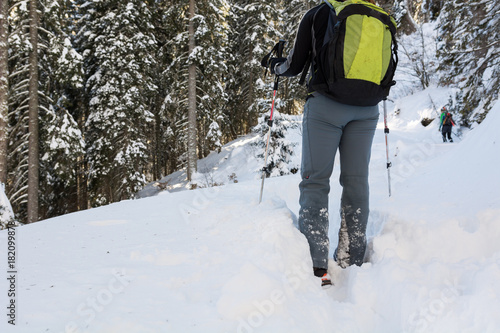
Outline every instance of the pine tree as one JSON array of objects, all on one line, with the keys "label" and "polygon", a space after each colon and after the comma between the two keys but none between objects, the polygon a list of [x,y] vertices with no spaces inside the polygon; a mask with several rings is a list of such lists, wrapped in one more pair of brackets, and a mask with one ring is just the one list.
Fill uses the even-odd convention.
[{"label": "pine tree", "polygon": [[376,3],[393,16],[398,24],[398,31],[408,35],[416,32],[421,24],[437,19],[441,11],[444,1],[442,0],[377,0]]},{"label": "pine tree", "polygon": [[272,95],[272,80],[264,81],[264,69],[261,65],[261,59],[277,43],[279,34],[276,26],[279,16],[279,3],[257,0],[238,0],[233,2],[230,9],[230,24],[232,28],[230,32],[230,45],[228,51],[232,57],[228,58],[228,76],[226,88],[230,97],[228,105],[224,112],[230,126],[229,131],[232,140],[241,135],[249,133],[256,124],[260,114],[269,111],[270,100]]},{"label": "pine tree", "polygon": [[162,44],[159,55],[161,62],[162,89],[163,93],[161,106],[157,114],[158,126],[157,138],[165,174],[187,167],[187,115],[188,101],[186,97],[188,93],[188,37],[186,16],[188,8],[183,1],[170,1],[161,11],[161,27],[160,31]]},{"label": "pine tree", "polygon": [[439,33],[441,37],[438,53],[441,60],[440,69],[446,73],[441,80],[443,84],[458,86],[461,90],[457,98],[457,107],[461,114],[464,125],[469,125],[476,121],[482,121],[492,106],[492,101],[498,99],[500,83],[500,2],[493,0],[478,1],[460,0],[454,0],[445,3],[443,13],[440,19],[441,24]]},{"label": "pine tree", "polygon": [[[73,167],[76,162],[73,157],[75,153],[81,152],[81,136],[75,139],[69,137],[78,132],[72,117],[69,113],[74,98],[78,93],[69,94],[70,90],[81,84],[81,61],[71,45],[69,38],[71,31],[71,16],[68,10],[71,0],[48,0],[42,1],[38,11],[38,28],[30,31],[23,28],[29,25],[29,9],[26,1],[13,1],[9,17],[10,34],[9,39],[10,58],[9,63],[10,82],[9,89],[9,122],[8,171],[7,192],[19,220],[24,221],[28,220],[26,201],[28,190],[28,177],[29,115],[29,103],[35,98],[28,98],[30,90],[29,82],[38,86],[35,95],[38,101],[37,111],[40,131],[37,141],[39,152],[31,159],[38,159],[37,166],[39,179],[36,183],[45,191],[36,191],[39,198],[39,208],[38,217],[45,218],[58,214],[66,213],[75,209],[67,210],[68,203],[77,201],[70,193],[74,192],[68,184],[74,182],[75,174]],[[35,59],[28,31],[36,33],[38,48]],[[37,64],[37,71],[29,63],[29,54]],[[33,79],[31,73],[35,73],[39,78]],[[50,212],[51,207],[57,207],[57,211]],[[64,151],[58,150],[58,146],[64,147]],[[52,186],[57,183],[57,189]]]},{"label": "pine tree", "polygon": [[29,14],[27,2],[14,0],[10,3],[8,20],[9,24],[9,61],[9,80],[8,93],[9,97],[8,134],[7,169],[6,195],[9,199],[17,218],[21,221],[26,221],[27,216],[28,160],[28,139],[29,135],[28,128],[28,85],[30,68],[29,57],[31,46],[27,29],[24,28],[29,26]]},{"label": "pine tree", "polygon": [[165,126],[167,119],[163,105],[168,90],[165,69],[171,61],[169,50],[168,43],[174,35],[171,34],[172,30],[167,12],[172,8],[172,1],[163,1],[159,2],[155,2],[151,7],[152,20],[151,24],[155,27],[154,34],[157,45],[156,52],[154,55],[155,61],[151,72],[158,74],[152,76],[153,84],[157,87],[155,96],[151,100],[151,111],[153,115],[154,123],[151,127],[150,136],[149,154],[150,158],[150,170],[153,179],[159,179],[171,172],[177,169],[169,169],[169,156],[165,153],[169,150],[165,140],[164,141]]},{"label": "pine tree", "polygon": [[88,116],[85,126],[85,138],[87,142],[87,156],[89,167],[90,186],[93,206],[129,198],[145,184],[148,164],[148,138],[153,116],[149,107],[157,86],[153,85],[151,69],[155,68],[155,49],[157,45],[153,34],[152,15],[147,3],[139,0],[114,1],[96,2],[85,1],[80,4],[80,28],[78,34],[78,42],[84,57],[86,80],[86,92],[88,100]]},{"label": "pine tree", "polygon": [[228,50],[228,33],[227,14],[230,7],[225,0],[198,2],[198,13],[196,23],[196,38],[197,50],[195,59],[197,71],[197,106],[198,146],[199,158],[203,158],[213,150],[220,149],[223,140],[222,128],[227,121],[222,112],[227,106],[229,97],[225,88],[228,69],[227,64]]},{"label": "pine tree", "polygon": [[8,1],[5,0],[0,3],[0,184],[5,184],[7,180],[7,159],[8,137],[8,60]]},{"label": "pine tree", "polygon": [[46,190],[41,193],[40,201],[41,217],[47,218],[75,211],[82,208],[78,204],[81,200],[78,196],[82,194],[77,190],[78,178],[78,160],[82,158],[84,151],[84,145],[82,133],[77,123],[77,119],[83,111],[79,109],[78,97],[81,91],[83,82],[82,61],[81,57],[72,46],[71,37],[74,13],[71,1],[67,0],[50,0],[43,3],[41,20],[40,41],[44,46],[39,54],[40,62],[40,89],[42,93],[40,99],[40,157],[40,186]]},{"label": "pine tree", "polygon": [[[291,129],[297,128],[299,125],[291,116],[277,112],[275,112],[274,115],[273,127],[271,128],[268,152],[267,164],[265,167],[267,177],[272,176],[281,176],[291,174],[295,174],[299,169],[298,163],[294,164],[291,163],[292,156],[295,155],[294,147],[299,143],[287,141],[287,132]],[[255,143],[259,152],[256,157],[261,158],[264,162],[267,139],[269,131],[268,121],[269,117],[267,116],[262,116],[259,120],[259,124],[254,128],[254,132],[260,135],[261,139]]]},{"label": "pine tree", "polygon": [[[190,170],[195,170],[194,164],[188,167],[189,159],[194,161],[207,155],[211,150],[218,149],[224,140],[224,130],[227,126],[223,111],[227,108],[228,99],[226,89],[228,71],[226,65],[228,55],[226,51],[228,40],[226,17],[228,10],[228,4],[224,1],[198,2],[195,7],[196,13],[194,20],[188,20],[190,7],[180,2],[173,1],[164,11],[162,27],[164,44],[161,54],[165,66],[163,74],[165,84],[163,89],[165,93],[161,110],[161,127],[163,135],[161,141],[165,151],[163,153],[170,169],[174,167],[180,168],[185,167]],[[196,107],[196,115],[195,122],[191,119],[196,133],[195,140],[189,139],[188,134],[189,123],[187,110]],[[188,141],[196,144],[190,153],[195,155],[188,159]],[[188,29],[190,22],[194,46],[189,49],[190,34]],[[190,81],[192,85],[192,91],[189,95],[189,85]],[[190,67],[193,72],[189,74]]]}]

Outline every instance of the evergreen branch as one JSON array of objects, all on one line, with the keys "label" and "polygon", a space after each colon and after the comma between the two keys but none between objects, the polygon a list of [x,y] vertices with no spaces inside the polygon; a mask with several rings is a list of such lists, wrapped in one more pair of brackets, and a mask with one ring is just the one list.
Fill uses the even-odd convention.
[{"label": "evergreen branch", "polygon": [[28,104],[21,103],[21,105],[15,109],[8,113],[8,117],[12,117],[16,114],[21,114],[20,110],[21,111],[28,108],[29,107]]},{"label": "evergreen branch", "polygon": [[[14,194],[10,196],[10,199],[11,205],[15,205],[17,202],[27,197],[27,193],[23,194],[16,198],[16,197],[14,196],[23,191],[26,191],[28,186],[26,185]],[[21,204],[25,203],[28,201],[26,200],[22,201],[19,203]]]},{"label": "evergreen branch", "polygon": [[[9,154],[10,159],[12,159],[16,152],[17,153],[22,153],[23,149],[24,147],[25,149],[25,144],[28,139],[29,135],[29,133],[25,133],[27,134],[22,135],[17,141],[12,144],[12,146],[16,147],[16,148],[12,150]],[[28,127],[28,125],[26,125],[25,128],[26,130]],[[23,161],[19,162],[20,163]]]},{"label": "evergreen branch", "polygon": [[15,93],[16,92],[19,90],[24,89],[28,87],[29,78],[28,78],[19,82],[14,85],[12,85],[12,89]]},{"label": "evergreen branch", "polygon": [[449,51],[449,54],[460,54],[471,53],[484,50],[489,48],[494,45],[499,44],[500,44],[500,40],[493,42],[490,44],[480,48],[474,49],[470,49],[462,51],[457,50],[453,51]]},{"label": "evergreen branch", "polygon": [[40,31],[45,33],[49,36],[56,37],[56,36],[53,32],[49,31],[44,28],[40,26],[38,27],[38,31]]},{"label": "evergreen branch", "polygon": [[51,111],[44,106],[40,104],[39,107],[39,108],[48,113]]},{"label": "evergreen branch", "polygon": [[47,99],[49,102],[53,104],[54,102],[54,100],[50,97],[46,95],[43,91],[39,90],[38,93],[38,95],[42,97]]},{"label": "evergreen branch", "polygon": [[[22,170],[21,174],[16,178],[16,182],[14,182],[12,186],[10,186],[11,189],[17,191],[13,194],[8,197],[12,197],[24,189],[27,185],[22,186],[22,183],[26,184],[27,180],[27,173],[28,171],[27,156],[25,160],[26,163],[23,165],[18,165],[16,169],[12,172],[9,174],[14,175],[15,170],[18,170],[16,171]],[[20,188],[21,189],[17,190],[16,189],[20,187]]]},{"label": "evergreen branch", "polygon": [[9,80],[13,80],[11,79],[18,75],[29,72],[29,65],[25,65],[20,69],[15,72],[12,73],[8,75]]}]

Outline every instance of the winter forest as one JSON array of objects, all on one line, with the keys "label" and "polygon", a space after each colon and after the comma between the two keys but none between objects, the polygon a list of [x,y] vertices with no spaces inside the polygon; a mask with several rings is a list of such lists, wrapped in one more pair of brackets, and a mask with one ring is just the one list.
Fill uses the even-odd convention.
[{"label": "winter forest", "polygon": [[[270,75],[265,76],[259,61],[280,38],[288,41],[284,51],[291,50],[298,23],[305,12],[321,2],[308,0],[269,1],[227,0],[193,1],[157,0],[0,0],[0,180],[19,223],[27,223],[132,198],[146,184],[185,167],[189,178],[196,170],[196,161],[242,135],[259,130],[259,120],[269,109],[273,89]],[[377,0],[378,4],[394,16],[399,26],[399,55],[410,60],[411,66],[397,69],[410,72],[415,81],[404,83],[408,94],[435,85],[458,88],[447,106],[461,126],[473,127],[482,121],[497,99],[500,85],[500,1],[494,0]],[[283,80],[280,87],[279,113],[301,114],[306,90],[297,84],[297,78]],[[426,51],[423,24],[435,22],[433,55]],[[421,35],[421,48],[405,43],[408,34]]]}]

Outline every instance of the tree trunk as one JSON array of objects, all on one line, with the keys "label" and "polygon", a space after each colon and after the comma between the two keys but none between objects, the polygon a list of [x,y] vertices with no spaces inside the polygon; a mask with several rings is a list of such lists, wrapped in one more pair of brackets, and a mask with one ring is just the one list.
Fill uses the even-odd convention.
[{"label": "tree trunk", "polygon": [[8,122],[7,120],[8,116],[8,19],[7,21],[8,13],[8,0],[2,0],[0,6],[0,183],[6,183],[7,177],[7,158],[8,136],[7,126]]},{"label": "tree trunk", "polygon": [[[77,162],[76,166],[77,170],[77,211],[88,209],[90,207],[88,199],[88,188],[87,165],[85,159],[85,154],[83,153],[77,157]],[[78,127],[82,133],[85,133],[85,126],[84,128],[85,120],[85,115],[83,103],[81,98],[78,98],[77,104],[81,114],[78,115]]]},{"label": "tree trunk", "polygon": [[38,201],[39,183],[39,159],[38,110],[38,33],[38,21],[37,4],[38,0],[29,0],[30,34],[31,49],[29,57],[30,74],[29,83],[29,138],[28,147],[29,151],[28,156],[28,201],[27,222],[30,223],[38,221],[39,207]]},{"label": "tree trunk", "polygon": [[89,205],[88,206],[87,188],[88,188],[86,172],[86,167],[84,155],[83,154],[77,157],[77,166],[76,164],[77,172],[77,211],[88,209]]},{"label": "tree trunk", "polygon": [[[188,141],[187,145],[188,151],[188,161],[187,172],[188,180],[191,181],[193,173],[196,172],[197,166],[197,154],[196,152],[197,148],[196,125],[196,66],[193,60],[189,60],[188,77]],[[192,56],[195,48],[194,28],[195,2],[194,0],[190,0],[189,11],[189,25],[188,29],[189,37],[189,55]]]},{"label": "tree trunk", "polygon": [[[251,131],[251,128],[257,124],[257,116],[255,113],[255,108],[252,108],[254,103],[254,79],[253,70],[250,70],[248,82],[248,89],[246,105],[247,119],[247,128],[244,133],[240,134],[246,134]],[[254,55],[254,49],[253,45],[249,45],[249,54],[248,58],[249,64]]]}]

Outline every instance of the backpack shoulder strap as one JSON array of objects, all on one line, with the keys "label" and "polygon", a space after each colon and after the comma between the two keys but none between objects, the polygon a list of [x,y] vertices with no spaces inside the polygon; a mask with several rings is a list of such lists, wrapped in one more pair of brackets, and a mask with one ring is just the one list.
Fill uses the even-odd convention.
[{"label": "backpack shoulder strap", "polygon": [[312,50],[305,64],[299,81],[299,85],[303,85],[304,83],[310,67],[313,62],[313,61],[316,56],[316,41],[314,25],[316,20],[316,17],[321,9],[321,6],[325,4],[329,6],[334,13],[333,6],[327,1],[329,0],[325,0],[317,7],[319,7],[315,13],[314,14],[312,19],[311,30],[311,37]]},{"label": "backpack shoulder strap", "polygon": [[323,0],[324,3],[328,5],[331,9],[334,9],[333,5],[327,0]]}]

